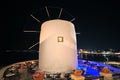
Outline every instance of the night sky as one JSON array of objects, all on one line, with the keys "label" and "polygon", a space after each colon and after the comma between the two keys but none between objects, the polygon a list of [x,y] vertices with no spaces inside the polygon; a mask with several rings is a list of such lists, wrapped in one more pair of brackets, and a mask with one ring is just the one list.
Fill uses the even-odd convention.
[{"label": "night sky", "polygon": [[[97,0],[18,0],[15,2],[5,2],[5,5],[3,5],[2,10],[3,15],[0,15],[4,18],[2,19],[3,23],[3,26],[1,26],[2,37],[1,46],[2,48],[0,49],[9,50],[15,50],[13,49],[21,50],[25,50],[32,45],[37,42],[38,42],[39,38],[39,33],[25,33],[22,31],[27,30],[40,30],[40,24],[33,19],[30,15],[35,13],[38,11],[41,16],[42,14],[42,17],[39,17],[40,22],[41,21],[43,20],[44,22],[46,14],[43,14],[45,13],[41,11],[41,12],[38,10],[45,8],[45,6],[49,6],[61,8],[71,14],[77,19],[74,21],[73,22],[75,25],[76,32],[80,32],[82,34],[78,35],[77,36],[77,41],[78,49],[82,48],[85,49],[120,49],[120,7],[119,2],[112,0],[114,1],[108,0],[110,1],[100,0],[101,1]],[[51,15],[58,13],[56,12],[51,10]],[[38,46],[37,46],[32,49],[38,49]]]}]

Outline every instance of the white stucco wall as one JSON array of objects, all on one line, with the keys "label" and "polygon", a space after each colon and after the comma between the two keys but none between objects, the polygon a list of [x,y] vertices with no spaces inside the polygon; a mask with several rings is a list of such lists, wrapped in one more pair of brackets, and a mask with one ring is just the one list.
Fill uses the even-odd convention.
[{"label": "white stucco wall", "polygon": [[[39,56],[39,67],[40,71],[44,71],[52,73],[60,72],[64,72],[66,73],[72,71],[74,68],[75,70],[78,64],[77,61],[77,52],[76,37],[74,24],[71,23],[71,22],[63,20],[55,19],[57,20],[52,20],[44,22],[41,27],[40,39]],[[63,41],[59,42],[58,39],[60,40],[63,39]]]}]

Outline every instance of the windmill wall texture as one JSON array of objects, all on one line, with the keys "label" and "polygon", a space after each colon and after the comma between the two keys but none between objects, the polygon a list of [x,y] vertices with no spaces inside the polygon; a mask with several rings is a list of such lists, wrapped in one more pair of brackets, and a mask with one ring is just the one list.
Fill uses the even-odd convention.
[{"label": "windmill wall texture", "polygon": [[71,22],[63,20],[57,19],[55,20],[50,20],[43,23],[41,27],[40,39],[39,56],[39,70],[42,71],[53,73],[59,72],[62,73],[62,72],[65,73],[70,72],[74,69],[76,69],[78,64],[77,61],[77,50],[76,39],[75,28],[73,24]]}]

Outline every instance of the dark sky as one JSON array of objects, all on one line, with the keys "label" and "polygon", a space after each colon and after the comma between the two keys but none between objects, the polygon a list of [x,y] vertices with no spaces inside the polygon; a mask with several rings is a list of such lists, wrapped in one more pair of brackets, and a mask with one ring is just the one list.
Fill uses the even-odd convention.
[{"label": "dark sky", "polygon": [[[32,17],[29,15],[38,11],[39,11],[39,15],[43,15],[38,19],[43,20],[44,12],[41,11],[41,13],[39,10],[44,8],[45,6],[49,6],[62,8],[66,11],[73,15],[76,19],[73,23],[74,23],[76,28],[76,32],[80,32],[82,34],[78,35],[77,36],[77,42],[78,48],[91,49],[109,49],[111,48],[116,49],[120,49],[120,24],[120,6],[118,1],[112,0],[106,1],[108,0],[18,0],[15,2],[5,2],[5,5],[2,6],[2,10],[3,16],[2,14],[3,20],[3,26],[1,26],[2,38],[3,41],[2,42],[1,49],[9,50],[18,49],[16,50],[21,50],[26,49],[35,43],[38,42],[39,38],[39,34],[37,33],[24,33],[23,30],[33,29],[34,30],[39,30],[40,26],[41,25],[34,20],[33,21]],[[38,46],[37,46],[33,48],[38,50]],[[58,12],[53,12],[51,15]]]}]

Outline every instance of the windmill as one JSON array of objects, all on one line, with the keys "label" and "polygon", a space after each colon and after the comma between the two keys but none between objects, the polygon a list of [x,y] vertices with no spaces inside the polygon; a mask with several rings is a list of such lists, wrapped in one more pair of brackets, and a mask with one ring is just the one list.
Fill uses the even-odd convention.
[{"label": "windmill", "polygon": [[[71,22],[75,21],[75,17],[70,14],[70,13],[65,10],[62,9],[64,8],[56,7],[47,6],[44,8],[41,9],[43,10],[47,13],[45,14],[47,18],[47,20],[58,19],[63,19],[64,21],[64,18],[69,21]],[[53,19],[53,16],[52,18],[49,12],[49,9],[54,9],[55,12],[57,9],[58,14],[56,14],[56,15]],[[38,23],[41,24],[46,20],[41,21],[37,18],[39,17],[36,17],[32,14],[29,15]],[[32,30],[24,30],[25,33],[40,33],[40,31]],[[31,49],[40,43],[38,42],[35,43],[28,48],[29,49]],[[65,15],[69,15],[66,17],[70,16],[69,20],[68,18],[65,18]],[[77,32],[76,34],[78,35],[81,33]],[[50,13],[53,14],[53,12]],[[63,14],[63,18],[62,16]],[[65,13],[66,14],[64,14],[64,13]],[[42,13],[42,15],[43,15],[43,14]]]},{"label": "windmill", "polygon": [[[63,16],[63,12],[64,12],[63,8],[60,8],[59,11],[59,15],[58,13],[57,18],[53,18],[53,17],[57,15],[55,15],[52,17],[50,14],[50,10],[48,8],[50,7],[45,7],[45,10],[49,20],[41,21],[36,17],[32,14],[30,16],[39,23],[41,24],[40,38],[40,42],[38,42],[28,48],[28,49],[32,49],[35,46],[39,44],[40,44],[39,51],[39,70],[51,73],[66,73],[70,72],[74,69],[76,69],[78,65],[77,56],[77,49],[76,34],[80,34],[78,33],[76,33],[75,30],[74,24],[72,23],[75,19],[72,15],[72,17],[66,17],[66,14]],[[29,30],[23,32],[33,32],[37,33],[40,31],[27,31]],[[62,16],[65,17],[65,19],[62,19]],[[69,14],[71,16],[68,12],[67,14]]]}]

